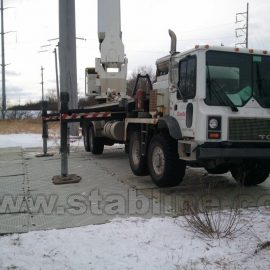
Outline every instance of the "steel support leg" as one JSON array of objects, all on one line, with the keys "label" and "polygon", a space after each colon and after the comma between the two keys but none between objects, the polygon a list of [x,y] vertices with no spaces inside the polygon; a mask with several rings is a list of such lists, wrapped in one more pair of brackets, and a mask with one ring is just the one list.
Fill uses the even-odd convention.
[{"label": "steel support leg", "polygon": [[68,126],[66,122],[62,122],[61,120],[61,142],[60,147],[61,147],[60,151],[61,155],[61,174],[64,178],[65,177],[68,175],[68,155],[69,151],[68,146]]},{"label": "steel support leg", "polygon": [[[48,123],[46,121],[42,120],[42,130],[43,148],[43,153],[35,155],[37,156],[35,157],[49,157],[55,155],[52,153],[48,153],[48,149],[47,142],[49,136],[48,135]],[[46,117],[47,113],[48,106],[48,102],[46,101],[42,101],[42,117]]]},{"label": "steel support leg", "polygon": [[[52,179],[53,183],[57,185],[64,184],[76,183],[80,182],[81,178],[80,176],[73,174],[68,174],[68,157],[69,153],[68,134],[68,123],[61,118],[60,124],[61,126],[61,143],[60,147],[61,161],[61,175],[54,176]],[[68,107],[69,97],[68,93],[64,92],[62,92],[60,97],[61,101],[61,114],[63,113],[67,113],[68,111]]]}]

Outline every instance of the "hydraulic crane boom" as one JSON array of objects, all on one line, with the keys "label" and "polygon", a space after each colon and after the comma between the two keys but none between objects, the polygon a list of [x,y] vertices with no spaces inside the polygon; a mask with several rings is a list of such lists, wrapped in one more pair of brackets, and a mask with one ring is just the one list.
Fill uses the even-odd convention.
[{"label": "hydraulic crane boom", "polygon": [[[117,98],[124,97],[126,94],[126,88],[127,84],[126,80],[127,74],[127,58],[125,57],[124,46],[122,41],[121,22],[120,0],[98,0],[98,37],[100,45],[101,58],[96,58],[95,65],[95,74],[98,74],[97,84],[98,88],[93,87],[93,80],[95,80],[95,76],[93,76],[93,70],[88,69],[87,75],[88,75],[88,93],[97,95],[97,98],[107,99],[109,94],[113,91]],[[91,82],[91,75],[92,77],[92,89],[89,89]]]}]

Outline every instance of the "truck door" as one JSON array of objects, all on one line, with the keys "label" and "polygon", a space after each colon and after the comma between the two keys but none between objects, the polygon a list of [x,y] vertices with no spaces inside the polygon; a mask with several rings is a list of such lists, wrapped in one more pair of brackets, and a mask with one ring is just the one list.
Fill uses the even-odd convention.
[{"label": "truck door", "polygon": [[182,135],[188,137],[195,137],[195,132],[194,128],[195,126],[194,119],[193,115],[194,115],[195,106],[196,86],[197,61],[196,55],[192,55],[180,60],[179,64],[178,75],[179,73],[178,80],[178,90],[176,94],[176,98],[174,99],[174,103],[172,108],[174,117],[176,118],[180,126],[182,131]]}]

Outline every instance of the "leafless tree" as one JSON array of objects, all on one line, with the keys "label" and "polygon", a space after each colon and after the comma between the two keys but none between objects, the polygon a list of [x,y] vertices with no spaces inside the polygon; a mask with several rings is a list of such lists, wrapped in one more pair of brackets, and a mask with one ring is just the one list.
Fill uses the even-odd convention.
[{"label": "leafless tree", "polygon": [[[138,73],[139,74],[144,75],[148,74],[152,83],[154,82],[156,77],[153,68],[150,66],[140,66],[142,67],[138,67],[137,70],[133,71],[131,75],[129,77],[127,83],[127,92],[130,96],[131,95],[135,86],[136,81]],[[147,87],[147,82],[144,80],[140,80],[140,83],[139,88],[146,90],[148,86]]]},{"label": "leafless tree", "polygon": [[46,101],[47,99],[49,103],[57,103],[57,93],[55,89],[48,89],[46,96]]}]

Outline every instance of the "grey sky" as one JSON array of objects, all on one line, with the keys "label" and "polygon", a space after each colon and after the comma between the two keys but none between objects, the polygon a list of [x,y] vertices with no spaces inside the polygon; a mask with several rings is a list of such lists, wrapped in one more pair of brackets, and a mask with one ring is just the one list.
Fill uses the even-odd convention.
[{"label": "grey sky", "polygon": [[[169,37],[167,31],[169,27],[178,35],[178,50],[182,51],[192,47],[196,44],[209,44],[234,46],[235,42],[235,13],[246,10],[246,0],[236,0],[216,1],[212,0],[198,1],[191,0],[187,1],[175,0],[122,0],[122,27],[124,44],[129,63],[129,73],[138,67],[144,65],[154,66],[156,59],[168,53],[170,45]],[[16,8],[5,10],[5,31],[16,30],[17,34],[13,33],[6,35],[6,62],[11,64],[7,67],[7,95],[9,103],[17,103],[20,97],[21,102],[39,99],[41,91],[40,80],[40,66],[44,65],[45,90],[55,88],[54,58],[53,51],[56,41],[48,42],[49,39],[58,37],[58,0],[4,0],[5,6],[12,6]],[[77,40],[78,81],[79,92],[84,93],[84,67],[89,66],[94,66],[94,59],[99,56],[97,34],[97,0],[76,0],[76,9],[77,37],[87,38],[87,41]],[[250,48],[269,49],[270,35],[270,27],[268,18],[270,9],[270,2],[266,0],[250,0]],[[45,47],[49,52],[37,53],[41,50],[40,46],[50,44],[52,47]]]}]

